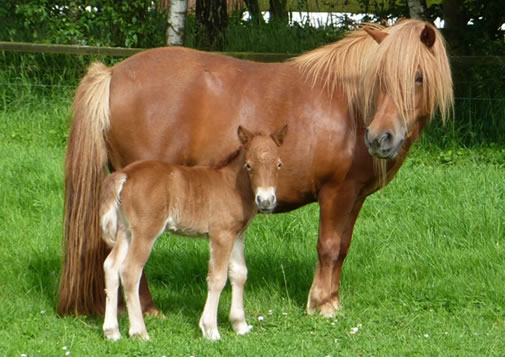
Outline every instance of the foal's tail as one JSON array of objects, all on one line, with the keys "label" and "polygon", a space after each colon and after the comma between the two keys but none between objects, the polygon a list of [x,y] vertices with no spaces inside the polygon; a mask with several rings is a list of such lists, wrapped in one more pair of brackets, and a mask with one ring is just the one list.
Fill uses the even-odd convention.
[{"label": "foal's tail", "polygon": [[99,198],[102,183],[106,176],[107,155],[104,134],[109,126],[109,100],[112,69],[100,63],[93,63],[77,89],[73,105],[74,118],[67,147],[64,170],[65,181],[63,250],[64,258],[59,293],[58,313],[62,315],[75,314],[103,314],[105,305],[103,263],[107,253],[107,248],[100,236],[99,217]]},{"label": "foal's tail", "polygon": [[116,242],[116,236],[118,228],[118,211],[120,203],[120,194],[127,177],[125,173],[117,172],[106,177],[103,184],[100,202],[100,222],[103,235],[102,237],[109,247],[113,247]]}]

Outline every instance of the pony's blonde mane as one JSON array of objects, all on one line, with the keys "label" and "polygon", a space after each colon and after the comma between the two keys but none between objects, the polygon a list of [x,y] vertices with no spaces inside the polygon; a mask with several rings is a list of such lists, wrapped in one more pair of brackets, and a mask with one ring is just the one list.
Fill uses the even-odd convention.
[{"label": "pony's blonde mane", "polygon": [[[379,46],[372,37],[367,34],[364,30],[361,29],[348,33],[343,39],[336,42],[316,49],[301,55],[292,59],[292,62],[304,73],[314,86],[319,82],[332,98],[336,89],[343,91],[347,99],[348,104],[350,108],[350,112],[353,117],[357,114],[363,113],[363,97],[362,76],[368,66],[368,61],[371,53],[375,52]],[[370,24],[370,27],[381,30],[385,27],[375,24]]]},{"label": "pony's blonde mane", "polygon": [[[351,32],[341,40],[296,57],[291,61],[312,81],[313,87],[319,82],[327,91],[331,97],[338,88],[346,96],[350,111],[355,120],[359,118],[368,125],[373,118],[378,91],[383,90],[392,97],[401,115],[405,117],[415,106],[414,90],[416,73],[421,72],[424,79],[423,92],[425,111],[432,117],[438,109],[444,122],[453,109],[452,78],[445,46],[445,42],[438,30],[426,23],[418,20],[404,20],[388,28],[375,24],[367,24],[366,26],[389,33],[380,45],[362,29]],[[421,33],[425,26],[431,26],[435,32],[435,41],[430,49],[420,40]]]}]

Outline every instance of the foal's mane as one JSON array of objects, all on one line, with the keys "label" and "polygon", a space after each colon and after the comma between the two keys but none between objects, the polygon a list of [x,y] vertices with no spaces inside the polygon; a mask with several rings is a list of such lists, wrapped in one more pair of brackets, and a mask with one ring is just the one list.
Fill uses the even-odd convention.
[{"label": "foal's mane", "polygon": [[[415,77],[417,72],[422,73],[424,80],[423,90],[425,110],[432,116],[439,109],[443,122],[452,111],[453,103],[452,78],[445,47],[445,42],[438,30],[423,21],[408,19],[387,28],[377,24],[367,24],[366,26],[389,33],[379,46],[363,29],[352,31],[341,40],[311,51],[292,60],[315,86],[319,81],[332,97],[336,89],[341,89],[347,98],[351,114],[355,120],[361,119],[366,125],[370,122],[375,109],[375,99],[380,88],[392,97],[403,117],[415,107],[414,101]],[[421,34],[426,25],[434,30],[436,40],[430,49],[420,40]]]},{"label": "foal's mane", "polygon": [[223,160],[212,166],[212,168],[216,169],[220,169],[228,165],[232,162],[239,157],[242,150],[242,147],[241,147],[234,151]]}]

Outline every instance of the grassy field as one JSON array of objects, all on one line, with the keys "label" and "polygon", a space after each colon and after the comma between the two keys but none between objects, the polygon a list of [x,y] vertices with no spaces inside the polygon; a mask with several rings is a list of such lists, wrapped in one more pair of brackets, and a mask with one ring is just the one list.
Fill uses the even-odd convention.
[{"label": "grassy field", "polygon": [[499,146],[449,147],[442,151],[425,138],[416,147],[395,180],[383,190],[368,199],[357,222],[352,247],[344,267],[341,292],[344,307],[333,320],[305,314],[305,305],[315,266],[318,219],[318,207],[312,205],[288,214],[257,217],[247,234],[246,253],[249,270],[245,299],[248,322],[254,326],[249,336],[238,337],[233,334],[227,316],[230,303],[230,288],[226,288],[221,301],[219,316],[222,341],[213,343],[203,340],[197,325],[206,296],[207,242],[165,236],[158,241],[146,269],[157,304],[167,319],[148,318],[146,322],[152,341],[147,343],[128,339],[128,320],[123,316],[119,322],[123,338],[117,343],[105,342],[101,329],[102,317],[58,317],[55,312],[61,255],[62,215],[62,168],[68,128],[71,91],[54,88],[38,94],[20,90],[15,96],[1,96],[0,129],[0,356],[97,356],[101,355],[156,356],[354,356],[358,355],[501,356],[505,355],[505,148]]}]

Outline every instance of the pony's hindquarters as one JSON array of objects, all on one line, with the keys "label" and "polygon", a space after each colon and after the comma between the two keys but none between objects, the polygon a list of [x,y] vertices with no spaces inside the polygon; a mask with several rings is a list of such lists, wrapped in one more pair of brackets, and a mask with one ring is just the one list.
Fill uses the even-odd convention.
[{"label": "pony's hindquarters", "polygon": [[63,249],[64,259],[60,285],[58,313],[62,315],[73,314],[103,314],[105,302],[103,270],[96,267],[101,267],[106,256],[106,245],[101,239],[98,213],[100,189],[106,174],[107,155],[104,134],[109,125],[109,98],[112,70],[101,63],[91,65],[76,92],[73,109],[74,119],[70,133],[65,162],[65,188]]}]

